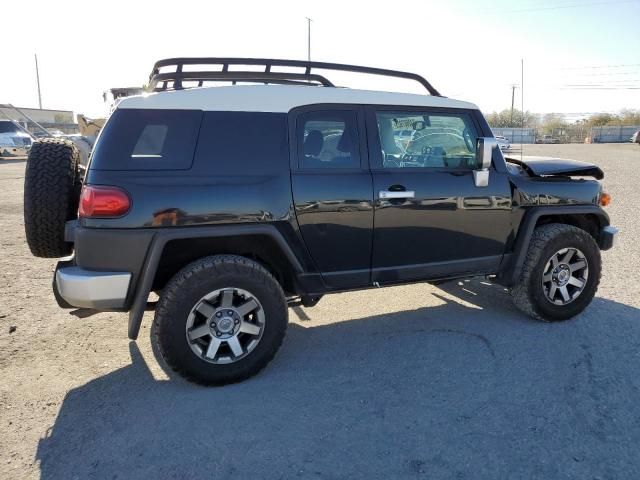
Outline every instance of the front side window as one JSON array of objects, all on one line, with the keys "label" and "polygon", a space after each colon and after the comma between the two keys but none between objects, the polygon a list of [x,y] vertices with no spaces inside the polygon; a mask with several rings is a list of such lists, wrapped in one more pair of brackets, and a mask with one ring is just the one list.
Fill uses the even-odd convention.
[{"label": "front side window", "polygon": [[376,113],[383,168],[429,168],[452,169],[477,169],[475,151],[477,133],[468,115],[464,114],[446,114],[442,113],[432,114],[416,112],[380,112]]},{"label": "front side window", "polygon": [[349,111],[322,111],[303,114],[298,117],[297,124],[298,156],[298,163],[301,168],[359,168],[360,162],[357,135],[357,117],[355,112]]}]

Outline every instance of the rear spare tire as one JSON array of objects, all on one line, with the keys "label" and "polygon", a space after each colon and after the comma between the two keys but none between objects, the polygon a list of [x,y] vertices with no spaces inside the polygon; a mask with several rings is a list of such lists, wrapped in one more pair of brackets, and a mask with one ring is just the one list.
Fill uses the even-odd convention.
[{"label": "rear spare tire", "polygon": [[32,254],[39,257],[50,258],[62,257],[72,253],[72,244],[65,241],[64,234],[66,221],[76,218],[81,184],[78,173],[79,152],[76,146],[68,140],[49,138],[36,141],[29,152],[25,175],[24,196],[24,218],[26,238]]}]

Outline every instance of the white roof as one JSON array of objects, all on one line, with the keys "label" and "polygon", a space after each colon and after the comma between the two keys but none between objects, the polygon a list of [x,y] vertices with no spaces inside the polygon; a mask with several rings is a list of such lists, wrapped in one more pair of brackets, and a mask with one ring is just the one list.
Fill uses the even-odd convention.
[{"label": "white roof", "polygon": [[121,100],[116,108],[143,109],[179,109],[213,111],[281,112],[287,112],[296,107],[324,103],[393,105],[477,109],[478,107],[471,103],[436,96],[361,90],[344,88],[291,85],[236,85],[232,86],[205,87],[163,92],[127,97]]}]

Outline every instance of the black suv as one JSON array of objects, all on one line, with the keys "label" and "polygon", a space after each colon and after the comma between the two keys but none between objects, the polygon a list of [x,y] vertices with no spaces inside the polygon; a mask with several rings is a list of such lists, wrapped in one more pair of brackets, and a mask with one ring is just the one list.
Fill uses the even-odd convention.
[{"label": "black suv", "polygon": [[[32,254],[48,258],[72,255],[57,264],[53,290],[60,306],[129,312],[129,338],[135,339],[152,291],[160,296],[155,308],[156,342],[168,365],[189,379],[206,384],[227,384],[257,374],[273,357],[284,339],[289,305],[314,306],[325,293],[482,275],[509,288],[517,306],[532,317],[547,321],[565,320],[581,312],[594,297],[601,274],[600,250],[611,248],[616,231],[601,207],[610,201],[598,180],[604,177],[599,167],[581,162],[547,158],[504,159],[482,114],[475,105],[442,97],[423,77],[406,72],[315,62],[250,59],[184,58],[159,61],[153,69],[147,94],[123,99],[116,107],[100,135],[86,171],[78,166],[78,152],[71,143],[56,138],[37,141],[30,152],[25,181],[25,227]],[[417,95],[336,88],[322,72],[335,70],[396,77],[418,81],[431,95]],[[413,132],[408,141],[398,139],[407,129]],[[233,85],[211,87],[213,82],[229,82]]]}]

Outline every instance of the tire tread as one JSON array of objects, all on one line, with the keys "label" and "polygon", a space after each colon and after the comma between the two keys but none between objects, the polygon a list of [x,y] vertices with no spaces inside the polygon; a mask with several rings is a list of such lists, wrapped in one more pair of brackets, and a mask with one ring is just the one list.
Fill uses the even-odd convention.
[{"label": "tire tread", "polygon": [[175,372],[193,383],[204,385],[220,385],[240,382],[257,374],[271,361],[279,349],[286,335],[286,322],[284,331],[277,342],[271,345],[265,361],[239,375],[232,378],[219,381],[206,380],[195,375],[186,369],[176,360],[177,356],[172,349],[173,343],[169,333],[163,327],[163,323],[171,321],[170,306],[178,302],[185,289],[185,284],[196,275],[205,271],[211,276],[232,274],[239,275],[248,275],[254,280],[259,280],[274,296],[283,299],[282,315],[287,316],[287,308],[283,290],[279,283],[269,271],[257,262],[242,256],[224,254],[205,257],[186,266],[175,275],[166,286],[156,308],[155,317],[155,341],[159,348],[160,353],[167,365]]},{"label": "tire tread", "polygon": [[[543,317],[535,307],[530,286],[532,279],[533,270],[541,260],[542,253],[550,241],[560,236],[576,235],[588,237],[590,241],[593,241],[592,237],[585,231],[574,226],[565,224],[554,223],[537,227],[532,235],[523,266],[518,280],[515,285],[511,290],[512,300],[516,307],[524,313],[540,321],[549,322],[554,320]],[[600,281],[601,273],[598,268],[595,283],[596,291]]]},{"label": "tire tread", "polygon": [[79,151],[71,141],[54,138],[46,138],[35,141],[29,153],[25,174],[24,193],[24,220],[27,243],[33,255],[45,258],[56,258],[71,254],[72,246],[64,240],[65,222],[75,218],[79,195],[78,169]]}]

